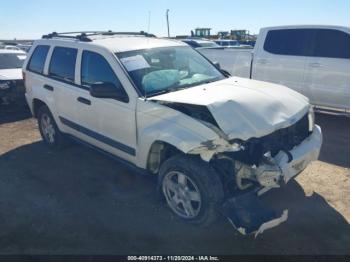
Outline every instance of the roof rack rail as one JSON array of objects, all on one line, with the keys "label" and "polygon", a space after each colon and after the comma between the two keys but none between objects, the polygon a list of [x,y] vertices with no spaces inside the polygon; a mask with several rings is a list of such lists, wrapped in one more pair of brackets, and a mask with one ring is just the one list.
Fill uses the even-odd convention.
[{"label": "roof rack rail", "polygon": [[109,30],[107,31],[87,31],[69,32],[59,33],[55,32],[45,35],[42,36],[42,39],[62,38],[75,39],[84,42],[90,42],[93,40],[89,38],[89,36],[102,35],[111,35],[109,36],[116,35],[133,35],[149,37],[157,37],[153,34],[147,33],[143,31],[137,32],[117,32]]}]

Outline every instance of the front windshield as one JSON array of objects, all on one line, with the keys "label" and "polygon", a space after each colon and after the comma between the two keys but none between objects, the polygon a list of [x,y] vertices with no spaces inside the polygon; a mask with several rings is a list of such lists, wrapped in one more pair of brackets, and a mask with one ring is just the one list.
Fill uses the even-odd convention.
[{"label": "front windshield", "polygon": [[21,68],[23,64],[26,57],[26,55],[25,54],[15,53],[2,53],[4,54],[0,54],[0,69],[8,69]]},{"label": "front windshield", "polygon": [[165,47],[163,48],[157,48],[117,53],[118,57],[128,72],[131,78],[139,90],[147,97],[191,87],[205,83],[221,80],[225,77],[219,70],[198,53],[189,47]]}]

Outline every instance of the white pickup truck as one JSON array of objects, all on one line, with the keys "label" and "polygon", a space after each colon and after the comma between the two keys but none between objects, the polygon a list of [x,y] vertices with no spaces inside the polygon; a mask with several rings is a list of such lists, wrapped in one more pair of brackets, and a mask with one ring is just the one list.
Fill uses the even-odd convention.
[{"label": "white pickup truck", "polygon": [[201,50],[199,51],[211,60],[220,63],[221,67],[231,73],[232,75],[275,83],[284,85],[301,93],[308,97],[313,105],[320,109],[335,110],[350,113],[350,28],[335,26],[312,26],[289,26],[265,28],[261,29],[257,42],[253,51],[245,50]]}]

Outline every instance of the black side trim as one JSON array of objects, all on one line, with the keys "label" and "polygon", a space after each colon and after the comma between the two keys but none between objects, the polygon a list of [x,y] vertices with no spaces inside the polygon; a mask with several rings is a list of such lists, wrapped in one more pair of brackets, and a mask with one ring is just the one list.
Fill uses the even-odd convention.
[{"label": "black side trim", "polygon": [[136,156],[136,152],[135,149],[128,146],[98,133],[73,122],[67,119],[60,116],[60,121],[65,125],[80,132],[97,140],[108,145],[124,152],[130,155],[135,156]]}]

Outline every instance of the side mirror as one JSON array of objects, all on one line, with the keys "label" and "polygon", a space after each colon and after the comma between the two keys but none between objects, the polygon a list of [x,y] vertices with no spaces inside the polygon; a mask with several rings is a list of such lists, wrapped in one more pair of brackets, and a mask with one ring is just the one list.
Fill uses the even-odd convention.
[{"label": "side mirror", "polygon": [[129,100],[123,89],[117,87],[115,84],[107,82],[100,82],[93,84],[90,88],[90,95],[97,98],[107,98],[120,100],[124,102],[128,102]]},{"label": "side mirror", "polygon": [[221,66],[219,62],[215,61],[214,63],[213,61],[213,65],[218,69],[221,70]]}]

